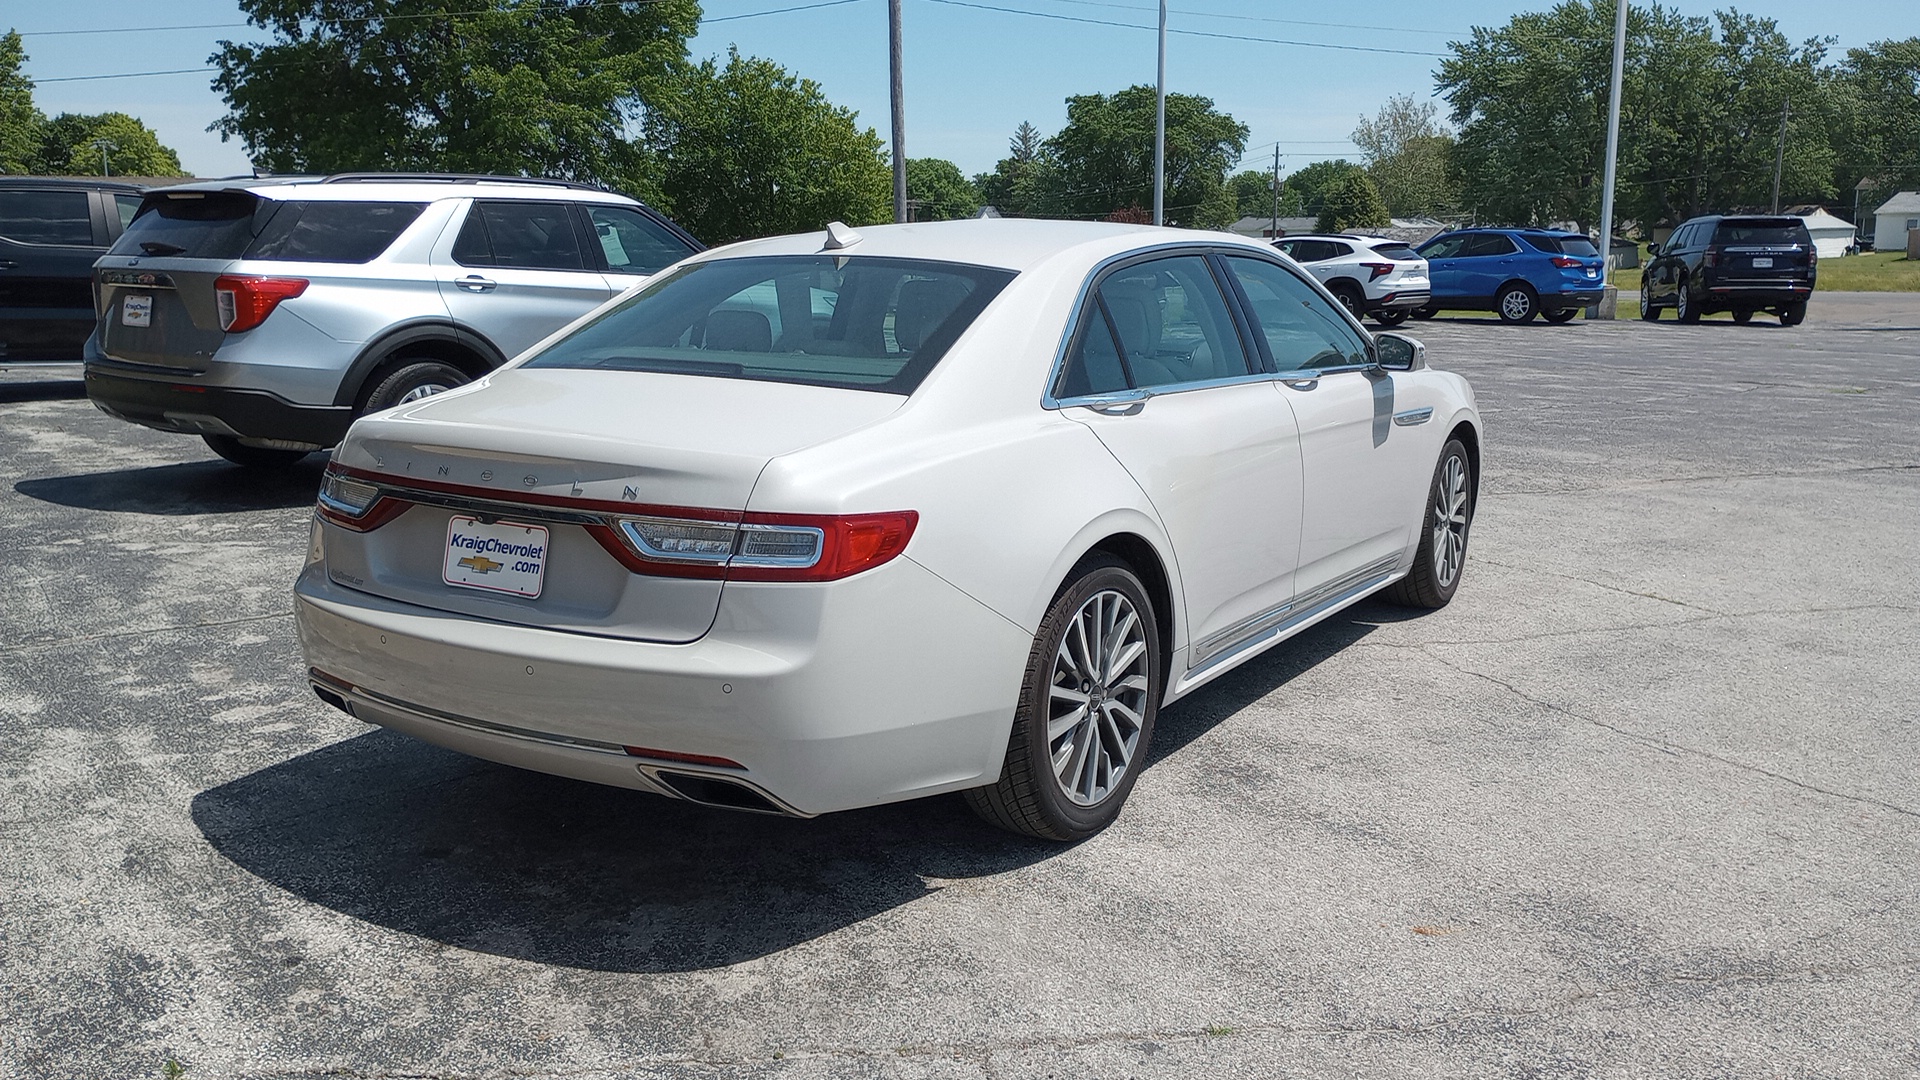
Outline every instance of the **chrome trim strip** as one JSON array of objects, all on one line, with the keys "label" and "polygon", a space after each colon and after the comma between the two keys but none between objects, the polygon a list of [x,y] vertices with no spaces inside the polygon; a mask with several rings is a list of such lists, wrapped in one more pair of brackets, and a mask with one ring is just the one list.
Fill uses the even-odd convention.
[{"label": "chrome trim strip", "polygon": [[1264,372],[1191,382],[1186,382],[1094,395],[1085,395],[1064,399],[1054,399],[1047,407],[1057,409],[1075,407],[1100,408],[1115,405],[1144,402],[1149,398],[1235,385],[1270,382],[1275,377]]},{"label": "chrome trim strip", "polygon": [[571,749],[601,753],[625,758],[630,757],[623,746],[594,740],[535,731],[459,715],[403,701],[356,686],[324,679],[310,677],[310,684],[351,699],[360,698],[375,706],[406,713],[422,719],[485,734]]},{"label": "chrome trim strip", "polygon": [[470,513],[480,516],[499,518],[506,517],[551,523],[584,525],[611,524],[616,520],[614,516],[584,511],[538,506],[501,499],[487,499],[426,491],[401,485],[377,484],[382,496],[391,496],[408,502]]},{"label": "chrome trim strip", "polygon": [[1432,407],[1423,407],[1393,414],[1393,423],[1398,426],[1412,426],[1426,423],[1431,418],[1434,411]]},{"label": "chrome trim strip", "polygon": [[1396,555],[1378,559],[1324,584],[1305,595],[1250,617],[1205,639],[1194,646],[1190,675],[1272,637],[1361,592],[1369,591],[1390,576],[1400,557]]}]

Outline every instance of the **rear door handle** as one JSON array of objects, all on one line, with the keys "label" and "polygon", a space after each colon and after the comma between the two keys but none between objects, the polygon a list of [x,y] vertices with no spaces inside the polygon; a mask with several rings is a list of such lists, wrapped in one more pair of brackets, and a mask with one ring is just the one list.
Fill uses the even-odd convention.
[{"label": "rear door handle", "polygon": [[496,288],[496,282],[478,275],[470,275],[463,278],[456,279],[455,284],[463,290],[473,292],[487,292]]}]

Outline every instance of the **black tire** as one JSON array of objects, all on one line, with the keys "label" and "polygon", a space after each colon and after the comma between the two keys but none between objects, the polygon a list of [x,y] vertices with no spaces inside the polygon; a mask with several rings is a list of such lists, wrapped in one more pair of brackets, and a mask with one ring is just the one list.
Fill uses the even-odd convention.
[{"label": "black tire", "polygon": [[[1412,569],[1407,576],[1385,590],[1385,597],[1397,604],[1433,610],[1445,606],[1453,597],[1462,578],[1475,503],[1472,463],[1462,443],[1456,439],[1447,442],[1437,463],[1420,525],[1421,537]],[[1441,533],[1444,518],[1445,529],[1455,537],[1450,576],[1446,562],[1436,559],[1436,536]],[[1447,512],[1444,501],[1458,503],[1455,512]],[[1450,472],[1450,463],[1458,463],[1458,474]]]},{"label": "black tire", "polygon": [[[1161,647],[1152,602],[1140,580],[1123,561],[1096,553],[1079,563],[1050,606],[1038,630],[1023,681],[1001,775],[994,784],[962,792],[967,805],[982,819],[1010,831],[1042,839],[1074,842],[1099,832],[1116,818],[1148,756],[1162,686]],[[1078,694],[1089,685],[1072,686],[1072,670],[1061,668],[1063,645],[1075,622],[1091,604],[1109,602],[1117,595],[1130,605],[1143,633],[1145,690],[1101,688],[1087,697],[1096,701],[1138,703],[1131,754],[1104,792],[1084,806],[1068,796],[1051,763],[1055,741],[1048,737],[1057,686]],[[1095,734],[1102,754],[1115,746],[1108,739],[1108,728],[1093,722],[1064,731],[1058,742],[1070,752],[1079,744],[1074,741]],[[1077,774],[1084,756],[1068,753],[1069,768]],[[1115,734],[1124,721],[1104,713]],[[1084,702],[1078,709],[1062,704],[1062,715],[1086,711]],[[1138,672],[1143,663],[1138,657],[1122,669]],[[1138,673],[1115,685],[1134,684]]]},{"label": "black tire", "polygon": [[1346,281],[1337,281],[1329,285],[1329,290],[1344,308],[1358,320],[1364,316],[1364,297],[1357,287]]},{"label": "black tire", "polygon": [[1639,294],[1639,306],[1641,319],[1648,321],[1658,321],[1660,309],[1651,302],[1650,295],[1649,282],[1643,279]]},{"label": "black tire", "polygon": [[1579,314],[1580,308],[1566,307],[1542,312],[1542,317],[1548,322],[1554,324],[1564,324],[1573,320]]},{"label": "black tire", "polygon": [[1696,302],[1692,299],[1689,284],[1683,280],[1678,286],[1675,293],[1676,320],[1685,324],[1695,324],[1700,321],[1702,314]]},{"label": "black tire", "polygon": [[1517,325],[1530,322],[1541,312],[1537,295],[1531,287],[1521,283],[1511,283],[1502,288],[1495,300],[1495,310],[1503,322]]},{"label": "black tire", "polygon": [[1388,327],[1394,327],[1403,324],[1409,316],[1406,308],[1378,310],[1370,313],[1370,317],[1380,325]]},{"label": "black tire", "polygon": [[1804,300],[1787,305],[1782,308],[1779,316],[1780,322],[1783,326],[1795,326],[1803,322],[1805,318],[1807,305]]},{"label": "black tire", "polygon": [[234,464],[249,468],[267,469],[289,466],[307,457],[310,451],[275,449],[248,446],[232,436],[204,434],[202,439],[220,457]]},{"label": "black tire", "polygon": [[1432,320],[1438,313],[1438,309],[1430,306],[1423,306],[1410,311],[1411,318],[1421,321]]},{"label": "black tire", "polygon": [[403,359],[377,382],[361,408],[362,413],[374,412],[462,385],[470,381],[469,375],[459,369],[443,362],[429,360]]},{"label": "black tire", "polygon": [[1754,312],[1750,309],[1734,309],[1731,313],[1733,321],[1738,324],[1747,324],[1751,322]]}]

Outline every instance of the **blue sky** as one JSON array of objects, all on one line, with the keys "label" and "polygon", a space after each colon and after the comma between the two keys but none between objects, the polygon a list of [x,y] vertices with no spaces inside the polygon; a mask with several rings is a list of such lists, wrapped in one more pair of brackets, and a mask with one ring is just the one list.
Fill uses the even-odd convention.
[{"label": "blue sky", "polygon": [[[1325,157],[1354,156],[1347,137],[1362,114],[1372,114],[1393,93],[1431,96],[1437,55],[1476,25],[1499,25],[1516,12],[1552,6],[1481,0],[1415,5],[1338,5],[1277,0],[1171,0],[1169,24],[1168,89],[1207,96],[1250,128],[1247,168],[1268,168],[1278,141],[1284,172]],[[990,169],[1023,119],[1051,136],[1064,120],[1067,95],[1111,91],[1155,79],[1155,0],[903,0],[908,156],[951,159],[970,175]],[[183,0],[139,5],[93,0],[43,7],[20,0],[2,0],[0,24],[23,32],[38,102],[46,113],[123,111],[141,118],[179,152],[188,171],[208,177],[248,170],[244,149],[205,131],[225,110],[206,73],[69,81],[72,77],[203,67],[219,39],[254,40],[235,0]],[[704,0],[707,23],[689,46],[693,58],[724,54],[730,43],[819,83],[829,98],[887,137],[886,0],[851,0],[810,10],[754,15],[819,0]],[[1860,0],[1810,5],[1801,0],[1751,0],[1741,10],[1776,19],[1792,39],[1834,35],[1839,49],[1920,33],[1920,6],[1909,0]],[[103,32],[144,23],[160,26],[226,25],[129,33]],[[1688,14],[1710,14],[1713,4],[1672,4]]]}]

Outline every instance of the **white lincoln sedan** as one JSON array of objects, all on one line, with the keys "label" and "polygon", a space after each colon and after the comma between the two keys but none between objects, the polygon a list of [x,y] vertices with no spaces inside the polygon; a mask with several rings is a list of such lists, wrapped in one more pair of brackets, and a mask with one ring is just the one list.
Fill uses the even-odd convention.
[{"label": "white lincoln sedan", "polygon": [[1157,709],[1372,592],[1424,608],[1445,605],[1461,581],[1482,445],[1472,389],[1460,376],[1429,369],[1418,342],[1369,332],[1269,245],[1215,233],[1054,221],[977,220],[817,233],[746,242],[692,257],[565,328],[479,382],[358,420],[328,465],[296,608],[311,684],[323,699],[361,719],[496,762],[728,808],[803,816],[959,790],[986,820],[1032,836],[1076,840],[1112,822],[1146,762]]}]

